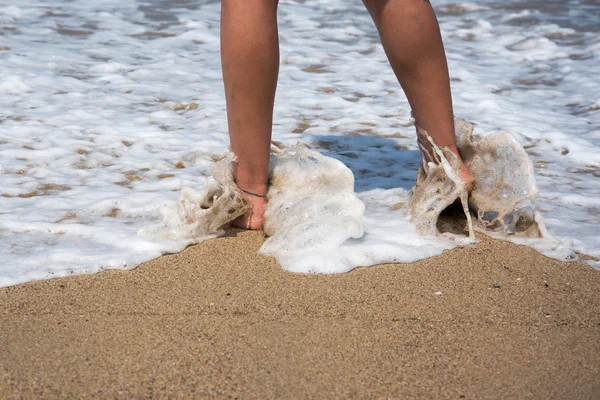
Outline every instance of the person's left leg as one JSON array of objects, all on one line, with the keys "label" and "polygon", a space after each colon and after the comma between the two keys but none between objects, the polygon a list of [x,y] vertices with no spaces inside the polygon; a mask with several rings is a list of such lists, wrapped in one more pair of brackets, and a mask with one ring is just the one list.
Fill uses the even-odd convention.
[{"label": "person's left leg", "polygon": [[472,178],[463,163],[455,143],[454,120],[449,76],[446,58],[438,23],[433,9],[428,0],[363,0],[377,27],[386,54],[397,78],[406,94],[418,126],[426,131],[438,146],[445,147],[457,155],[461,164],[461,177],[472,189]]}]

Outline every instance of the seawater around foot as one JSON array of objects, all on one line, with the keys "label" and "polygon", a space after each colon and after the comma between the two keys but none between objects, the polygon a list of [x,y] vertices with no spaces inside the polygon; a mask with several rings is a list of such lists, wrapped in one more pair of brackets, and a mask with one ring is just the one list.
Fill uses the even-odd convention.
[{"label": "seawater around foot", "polygon": [[[230,159],[225,157],[213,166],[214,181],[201,193],[195,190],[196,200],[189,196],[193,191],[184,191],[179,202],[179,212],[165,213],[165,223],[154,228],[154,232],[167,232],[174,238],[187,239],[194,243],[222,234],[227,225],[249,229],[262,227],[268,237],[259,252],[275,257],[284,269],[296,272],[329,273],[346,272],[358,266],[411,262],[441,254],[445,250],[476,242],[474,232],[479,231],[498,238],[528,245],[551,257],[565,261],[577,259],[569,243],[554,238],[545,230],[543,220],[537,212],[520,207],[521,201],[535,198],[537,191],[531,165],[527,155],[510,134],[493,134],[482,139],[471,137],[472,125],[457,119],[457,143],[460,151],[465,153],[464,166],[470,169],[476,184],[471,195],[460,173],[461,163],[453,153],[433,145],[430,157],[436,161],[425,165],[412,191],[376,189],[358,194],[354,193],[354,174],[343,163],[300,145],[276,150],[271,159],[270,177],[272,186],[266,199],[245,196],[234,183]],[[468,236],[461,231],[439,232],[440,214],[459,198],[467,221]],[[470,206],[479,210],[471,222]],[[264,221],[257,218],[262,211],[264,206]],[[394,210],[394,218],[389,218],[389,210]]]},{"label": "seawater around foot", "polygon": [[[535,179],[533,165],[526,152],[511,133],[505,132],[489,135],[482,138],[473,137],[474,126],[461,119],[456,119],[455,126],[458,150],[462,156],[462,160],[446,148],[439,149],[425,131],[418,129],[419,141],[423,154],[423,159],[434,161],[422,163],[410,203],[411,219],[421,234],[428,235],[439,235],[438,224],[441,213],[459,198],[466,216],[469,236],[473,238],[475,230],[497,238],[531,246],[548,256],[563,261],[578,260],[577,256],[569,244],[552,236],[546,229],[543,218],[532,206],[538,195],[538,189]],[[468,169],[474,181],[474,187],[470,194],[462,174],[464,167]],[[475,223],[472,222],[471,209],[475,214]]]},{"label": "seawater around foot", "polygon": [[[0,138],[0,286],[53,277],[97,272],[103,269],[129,269],[164,253],[181,251],[189,242],[137,235],[138,229],[162,221],[161,208],[175,211],[183,186],[200,195],[211,181],[210,154],[224,151],[229,143],[219,53],[219,2],[141,1],[72,2],[63,0],[48,2],[18,1],[2,6],[3,39],[0,48],[0,87],[2,107]],[[599,56],[597,2],[574,0],[546,2],[499,1],[461,2],[458,13],[448,0],[435,1],[449,60],[456,112],[477,123],[477,134],[505,129],[514,133],[534,162],[540,195],[536,204],[553,234],[573,237],[580,250],[600,258],[600,79],[595,79]],[[381,259],[392,259],[400,244],[421,240],[404,220],[418,158],[408,103],[390,67],[370,18],[358,2],[336,2],[335,13],[346,17],[333,20],[321,1],[303,1],[279,9],[281,29],[290,33],[282,47],[278,110],[273,136],[287,147],[302,141],[350,166],[356,177],[356,194],[368,206],[362,221],[366,234],[359,246],[365,254],[381,242]],[[310,27],[327,26],[316,35]],[[424,257],[430,252],[420,251],[414,258]],[[52,13],[42,5],[52,4]],[[431,252],[441,252],[436,244]]]},{"label": "seawater around foot", "polygon": [[[243,194],[233,180],[231,168],[231,156],[225,157],[213,166],[214,182],[210,183],[209,190],[197,194],[197,206],[181,208],[181,204],[188,204],[188,192],[183,192],[178,212],[165,212],[164,222],[145,231],[152,234],[166,233],[172,238],[182,239],[187,238],[194,244],[223,233],[223,228],[230,224],[243,229],[263,229],[268,237],[260,252],[277,258],[284,268],[299,272],[345,272],[359,265],[372,265],[372,262],[357,263],[345,259],[346,254],[339,248],[351,238],[360,239],[364,233],[362,218],[365,211],[365,205],[354,192],[354,177],[351,171],[341,162],[299,145],[282,150],[272,156],[270,176],[272,184],[266,199]],[[220,226],[216,228],[210,221],[218,219]]]}]

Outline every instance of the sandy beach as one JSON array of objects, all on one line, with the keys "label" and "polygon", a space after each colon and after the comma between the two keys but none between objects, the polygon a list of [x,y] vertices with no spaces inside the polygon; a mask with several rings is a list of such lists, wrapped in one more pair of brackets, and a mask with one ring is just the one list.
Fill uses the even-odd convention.
[{"label": "sandy beach", "polygon": [[[489,187],[507,203],[510,192],[532,198],[531,208],[506,220],[515,231],[539,212],[554,242],[528,241],[535,249],[481,237],[483,241],[434,256],[464,240],[418,233],[408,213],[422,156],[414,130],[420,114],[399,85],[370,14],[360,2],[314,0],[283,2],[278,10],[279,68],[272,132],[278,150],[270,165],[297,191],[286,192],[301,204],[279,202],[289,217],[319,216],[281,241],[318,248],[314,258],[306,253],[290,261],[302,272],[332,267],[331,257],[341,255],[336,271],[356,270],[338,275],[303,275],[285,271],[275,259],[257,254],[264,241],[263,233],[231,230],[223,237],[185,248],[190,241],[213,236],[195,216],[208,215],[214,160],[224,157],[230,142],[223,72],[221,37],[221,2],[212,0],[76,1],[72,0],[7,2],[0,6],[0,300],[0,399],[176,399],[180,398],[339,399],[600,399],[600,271],[582,262],[560,263],[539,253],[569,261],[578,252],[600,259],[600,60],[599,1],[433,1],[444,43],[455,115],[473,123],[474,135],[482,139],[498,133],[524,153],[517,159],[490,140],[487,154],[501,155],[507,162],[499,167],[483,156],[480,170],[503,176],[501,185],[488,185],[485,172],[475,188]],[[397,59],[408,77],[431,92],[441,74],[431,73],[427,81],[411,78],[410,58],[433,66],[432,45]],[[317,152],[303,159],[296,148],[286,163],[277,159],[299,143]],[[497,206],[477,206],[487,219],[503,219]],[[422,192],[427,215],[436,197],[450,192]],[[463,234],[462,221],[438,224],[443,230]],[[276,210],[278,182],[274,178],[269,202]],[[535,175],[536,185],[517,185],[522,177]],[[314,198],[309,197],[322,176],[329,176]],[[418,263],[365,266],[422,258]],[[431,35],[419,26],[416,44]],[[230,216],[233,209],[227,204],[215,208]],[[337,162],[318,162],[317,153]],[[68,278],[34,281],[69,274]]]},{"label": "sandy beach", "polygon": [[231,231],[228,235],[146,263],[133,271],[108,271],[98,274],[36,282],[0,289],[0,398],[467,398],[597,399],[600,387],[600,273],[583,263],[558,263],[528,248],[492,239],[413,264],[384,265],[358,269],[343,275],[303,275],[284,272],[273,259],[256,254],[264,238],[260,232]]}]

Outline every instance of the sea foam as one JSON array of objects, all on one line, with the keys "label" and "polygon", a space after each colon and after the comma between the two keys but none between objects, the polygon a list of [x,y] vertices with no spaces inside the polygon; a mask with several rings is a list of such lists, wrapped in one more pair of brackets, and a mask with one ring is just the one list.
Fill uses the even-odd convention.
[{"label": "sea foam", "polygon": [[[190,241],[138,233],[164,222],[163,213],[178,213],[178,200],[185,186],[190,207],[213,181],[212,155],[228,148],[227,122],[219,52],[219,3],[207,1],[149,2],[59,0],[52,2],[17,2],[1,9],[0,100],[0,286],[60,276],[97,272],[107,268],[129,269],[165,253],[181,251]],[[467,2],[436,0],[435,5],[447,53],[455,113],[475,123],[474,135],[484,138],[491,132],[510,131],[532,161],[539,192],[535,207],[549,233],[562,244],[547,242],[546,251],[587,253],[600,259],[600,80],[600,48],[597,18],[599,6],[588,1],[534,2],[484,0]],[[320,0],[280,1],[281,65],[274,114],[273,138],[289,149],[300,141],[324,156],[338,159],[353,172],[355,194],[364,204],[363,237],[346,239],[337,255],[320,264],[321,271],[339,272],[357,265],[371,265],[378,262],[408,262],[435,255],[469,240],[468,235],[440,225],[443,235],[420,236],[410,218],[408,205],[420,158],[409,104],[387,61],[372,20],[361,3]],[[519,220],[531,220],[534,208],[523,208],[522,213],[508,213],[505,223],[517,229]],[[496,215],[487,211],[488,234],[505,227],[492,221]],[[542,242],[514,234],[509,239],[536,247]],[[313,261],[307,255],[293,267],[305,271]],[[473,229],[480,229],[474,213]]]},{"label": "sea foam", "polygon": [[[263,230],[268,237],[259,253],[274,256],[285,269],[296,272],[315,273],[345,272],[359,266],[364,267],[382,263],[407,262],[431,256],[427,251],[420,252],[422,238],[438,244],[438,251],[446,250],[448,242],[460,245],[475,243],[475,230],[498,238],[532,246],[548,256],[564,261],[577,260],[574,250],[548,233],[541,215],[531,207],[523,207],[523,203],[537,199],[538,190],[532,163],[525,151],[512,135],[506,132],[473,138],[473,125],[457,118],[456,123],[457,145],[476,184],[470,194],[458,173],[460,167],[456,156],[447,149],[436,146],[425,131],[419,130],[420,142],[428,141],[431,146],[422,146],[423,160],[416,183],[409,196],[409,214],[392,215],[402,222],[409,220],[414,227],[400,239],[394,231],[376,233],[364,228],[365,205],[354,192],[354,176],[351,170],[339,161],[299,145],[283,149],[276,147],[270,163],[270,186]],[[202,193],[189,188],[183,189],[175,210],[165,210],[163,223],[140,231],[195,243],[223,234],[225,227],[247,209],[245,196],[234,183],[231,162],[234,156],[230,153],[212,166],[214,179]],[[466,220],[465,232],[443,232],[439,230],[440,214],[456,201],[460,201]],[[374,257],[374,241],[387,238],[386,251]],[[377,239],[377,233],[385,236]]]},{"label": "sea foam", "polygon": [[[274,256],[287,269],[295,269],[294,261],[311,256],[315,263],[308,267],[306,272],[322,272],[321,263],[315,254],[335,254],[346,240],[363,236],[362,216],[366,205],[354,194],[354,177],[351,171],[340,161],[320,154],[301,145],[277,151],[271,158],[270,180],[264,230],[269,237],[260,249],[261,253]],[[248,203],[234,181],[231,164],[234,154],[228,154],[212,165],[213,179],[202,192],[188,187],[183,188],[179,199],[173,208],[164,207],[162,211],[164,218],[163,223],[141,229],[139,233],[143,235],[163,236],[171,240],[183,240],[190,244],[197,243],[224,234],[224,228],[246,211]],[[340,268],[329,262],[327,266],[328,270]],[[348,266],[341,269],[348,270]]]},{"label": "sea foam", "polygon": [[579,259],[571,242],[559,239],[548,232],[543,218],[535,206],[539,191],[536,183],[533,164],[525,150],[511,133],[504,132],[478,137],[473,136],[474,126],[461,119],[455,119],[456,143],[465,165],[471,174],[474,184],[473,190],[469,193],[466,185],[459,177],[460,166],[457,157],[449,150],[437,147],[426,131],[417,128],[420,143],[427,142],[430,146],[420,146],[424,156],[410,202],[411,218],[421,234],[430,235],[441,234],[438,228],[442,212],[455,202],[459,200],[466,219],[466,227],[469,237],[473,238],[475,230],[495,238],[531,246],[547,256],[562,261],[573,261]]}]

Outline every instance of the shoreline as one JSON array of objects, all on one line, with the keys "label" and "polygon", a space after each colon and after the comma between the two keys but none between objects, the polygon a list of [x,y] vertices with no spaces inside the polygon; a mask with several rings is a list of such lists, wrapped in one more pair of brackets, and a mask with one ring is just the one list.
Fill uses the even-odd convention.
[{"label": "shoreline", "polygon": [[313,397],[341,397],[592,398],[600,391],[600,273],[582,262],[562,263],[547,258],[527,247],[485,238],[480,244],[455,249],[417,263],[373,266],[337,275],[304,275],[283,271],[275,260],[255,253],[264,239],[261,232],[229,231],[227,235],[145,263],[131,271],[117,271],[32,282],[0,290],[0,378],[0,397],[16,398],[107,397],[111,398],[216,397],[304,398]]}]

